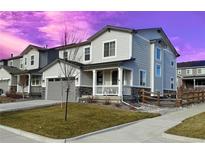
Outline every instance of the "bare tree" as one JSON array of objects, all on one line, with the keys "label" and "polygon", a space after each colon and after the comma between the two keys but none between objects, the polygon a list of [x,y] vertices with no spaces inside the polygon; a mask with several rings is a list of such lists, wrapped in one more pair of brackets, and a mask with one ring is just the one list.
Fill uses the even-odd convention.
[{"label": "bare tree", "polygon": [[[77,44],[81,42],[81,40],[77,35],[77,33],[69,32],[68,33],[67,29],[66,27],[63,33],[63,37],[62,41],[63,45],[63,50],[64,62],[59,61],[59,63],[61,70],[63,73],[66,83],[66,96],[65,117],[65,121],[67,120],[67,116],[68,110],[67,112],[68,103],[68,99],[71,85],[73,81],[73,77],[75,80],[76,78],[79,74],[79,71],[72,65],[70,65],[70,63],[78,61],[82,58],[82,55],[78,54],[79,52],[79,46],[75,44]],[[72,45],[74,47],[67,49],[67,48],[68,45]],[[81,36],[82,38],[82,35]]]},{"label": "bare tree", "polygon": [[25,87],[27,86],[28,82],[28,76],[26,75],[20,75],[20,78],[18,84],[22,89],[22,94],[23,100],[25,97]]}]

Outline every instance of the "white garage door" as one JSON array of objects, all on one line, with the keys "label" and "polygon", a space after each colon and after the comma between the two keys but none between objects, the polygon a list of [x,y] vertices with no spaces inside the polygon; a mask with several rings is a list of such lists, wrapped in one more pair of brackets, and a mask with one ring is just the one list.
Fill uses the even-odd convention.
[{"label": "white garage door", "polygon": [[[47,79],[47,87],[46,91],[47,99],[50,100],[59,100],[59,101],[63,99],[64,102],[66,99],[66,92],[67,86],[65,85],[67,85],[65,80],[57,78],[50,78],[52,79]],[[76,102],[76,95],[75,80],[72,80],[70,86],[71,86],[70,89],[68,99],[69,102]]]},{"label": "white garage door", "polygon": [[9,90],[9,80],[0,80],[0,91],[4,91],[2,92],[5,93]]}]

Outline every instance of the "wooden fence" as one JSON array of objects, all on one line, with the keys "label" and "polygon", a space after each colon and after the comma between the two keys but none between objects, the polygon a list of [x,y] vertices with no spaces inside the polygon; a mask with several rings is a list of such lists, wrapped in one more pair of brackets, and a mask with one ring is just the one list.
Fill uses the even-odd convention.
[{"label": "wooden fence", "polygon": [[205,100],[205,90],[189,90],[181,88],[179,88],[178,87],[177,92],[174,92],[164,93],[163,96],[160,96],[160,92],[150,92],[143,89],[141,91],[139,95],[140,95],[141,101],[143,103],[155,104],[159,106],[168,105],[172,105],[178,107],[185,105],[196,103],[204,102]]}]

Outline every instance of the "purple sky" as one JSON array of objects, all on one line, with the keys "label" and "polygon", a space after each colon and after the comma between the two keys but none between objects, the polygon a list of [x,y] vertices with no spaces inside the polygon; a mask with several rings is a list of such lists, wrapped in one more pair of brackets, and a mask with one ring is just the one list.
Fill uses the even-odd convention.
[{"label": "purple sky", "polygon": [[46,44],[50,47],[61,44],[61,35],[66,24],[69,32],[77,31],[79,36],[84,36],[88,37],[107,24],[132,28],[139,28],[162,27],[181,56],[180,56],[177,61],[199,60],[205,60],[205,12],[123,12],[118,12],[0,12],[0,59],[8,57],[12,53],[17,56],[28,44],[33,44],[41,46],[45,46]]}]

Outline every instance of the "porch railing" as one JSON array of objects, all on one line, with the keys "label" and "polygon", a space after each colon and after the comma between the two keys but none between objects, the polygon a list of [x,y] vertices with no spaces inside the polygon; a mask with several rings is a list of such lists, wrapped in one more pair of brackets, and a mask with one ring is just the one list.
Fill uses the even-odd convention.
[{"label": "porch railing", "polygon": [[123,95],[131,95],[131,87],[127,85],[123,86]]},{"label": "porch railing", "polygon": [[118,95],[118,87],[119,89],[118,85],[97,85],[96,88],[96,94],[99,95]]}]

